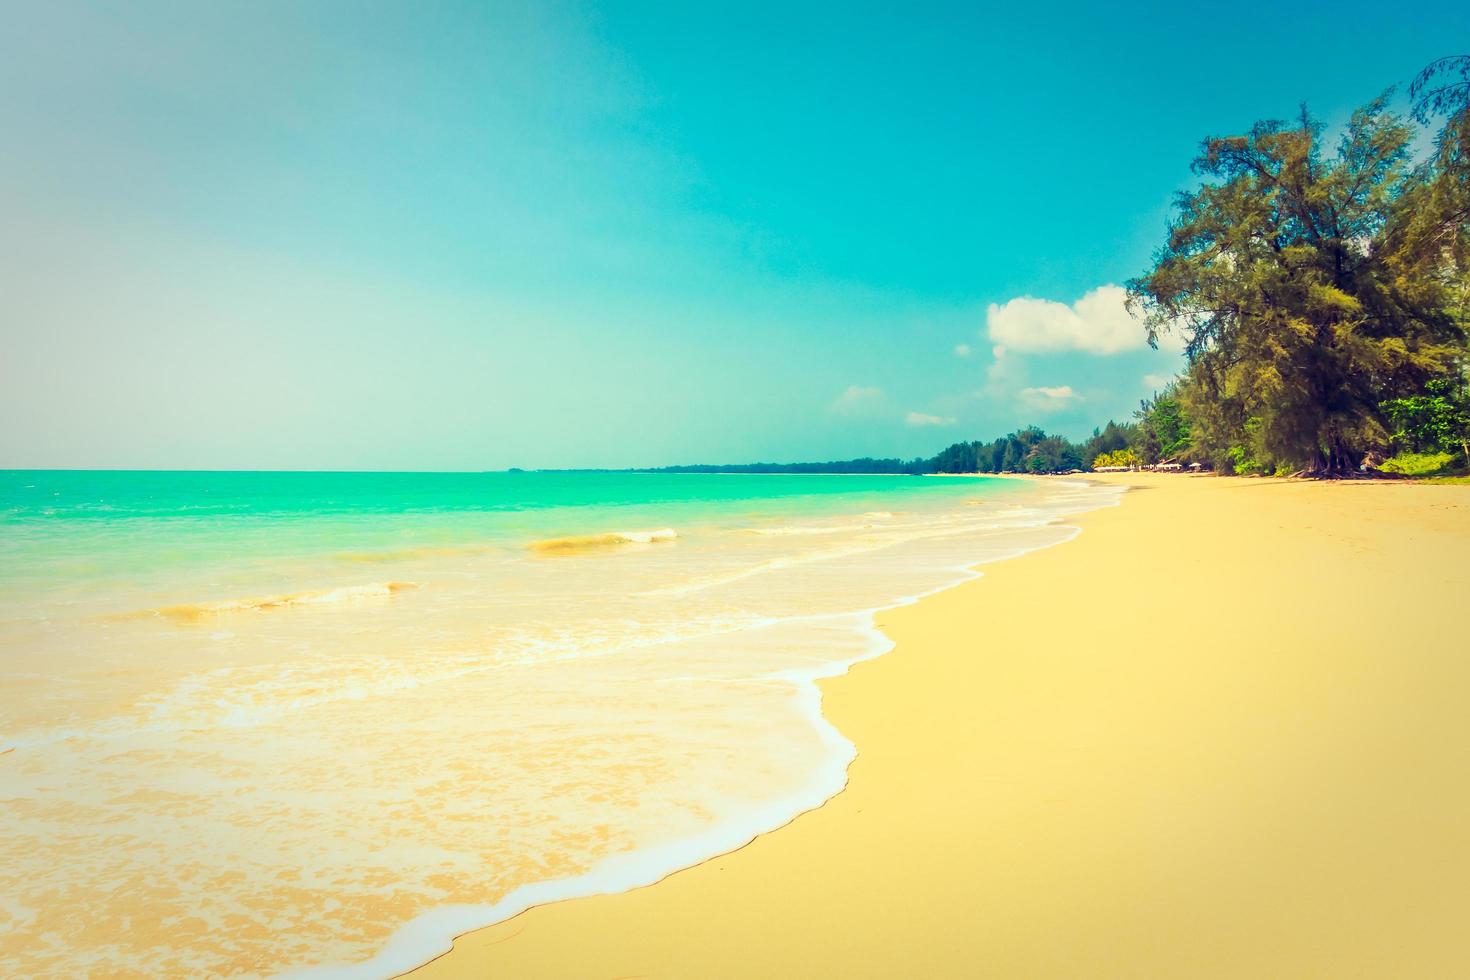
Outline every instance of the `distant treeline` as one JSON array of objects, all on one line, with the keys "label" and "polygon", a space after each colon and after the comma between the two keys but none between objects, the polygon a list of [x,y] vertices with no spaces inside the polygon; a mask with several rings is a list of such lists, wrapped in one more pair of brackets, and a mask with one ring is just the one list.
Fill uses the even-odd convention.
[{"label": "distant treeline", "polygon": [[867,457],[843,461],[714,465],[707,464],[661,467],[647,472],[682,473],[900,474],[963,473],[1058,473],[1085,470],[1097,465],[1143,465],[1176,458],[1188,445],[1189,422],[1173,395],[1166,393],[1141,404],[1134,421],[1120,424],[1112,421],[1079,444],[1032,426],[990,441],[958,442],[931,457],[908,459]]},{"label": "distant treeline", "polygon": [[798,474],[821,473],[864,474],[914,474],[934,471],[924,468],[928,461],[921,459],[906,461],[896,458],[878,458],[864,457],[850,460],[821,462],[731,464],[727,465],[701,464],[666,466],[642,471],[645,472],[686,473],[792,473]]},{"label": "distant treeline", "polygon": [[1087,470],[1100,465],[1144,465],[1177,460],[1189,445],[1189,420],[1171,390],[1142,403],[1133,421],[1122,423],[1111,421],[1079,444],[1032,426],[991,441],[962,442],[951,445],[927,461],[921,472],[956,473],[1054,473]]}]

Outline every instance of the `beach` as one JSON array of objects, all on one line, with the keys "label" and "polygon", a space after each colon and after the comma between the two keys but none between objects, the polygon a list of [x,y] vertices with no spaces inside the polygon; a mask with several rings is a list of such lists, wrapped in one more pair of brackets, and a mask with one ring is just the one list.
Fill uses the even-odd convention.
[{"label": "beach", "polygon": [[[377,4],[369,17],[319,3],[111,3],[17,4],[0,35],[0,248],[4,269],[0,425],[0,980],[235,977],[281,980],[629,980],[640,978],[1470,979],[1470,402],[1470,3],[1232,8],[1076,4],[784,7],[627,3]],[[1168,50],[1182,69],[1167,76],[1130,50]]]},{"label": "beach", "polygon": [[549,904],[460,938],[453,951],[413,973],[414,978],[872,976],[1121,977],[1373,977],[1466,975],[1470,954],[1460,936],[1470,899],[1470,664],[1458,616],[1469,587],[1470,488],[1386,482],[1339,483],[1124,474],[1089,479],[1131,487],[1121,504],[1069,519],[1083,530],[1073,541],[983,568],[983,577],[877,616],[896,648],[821,683],[824,716],[857,746],[846,789],[819,808],[735,851],[634,891]]},{"label": "beach", "polygon": [[297,970],[334,978],[391,976],[431,960],[457,935],[551,900],[634,888],[733,849],[823,803],[843,788],[854,746],[822,716],[816,681],[890,648],[873,615],[975,577],[970,567],[1055,545],[1076,535],[1068,517],[1117,502],[1119,491],[1078,482],[844,476],[596,473],[382,474],[19,472],[0,472],[0,781],[0,959],[15,975],[276,975]]}]

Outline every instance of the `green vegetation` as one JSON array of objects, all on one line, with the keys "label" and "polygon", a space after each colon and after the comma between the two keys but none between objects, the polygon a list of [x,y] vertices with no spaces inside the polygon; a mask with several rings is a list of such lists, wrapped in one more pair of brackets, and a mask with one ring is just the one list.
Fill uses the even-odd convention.
[{"label": "green vegetation", "polygon": [[1101,453],[1093,460],[1092,466],[1095,470],[1107,467],[1120,467],[1135,468],[1144,465],[1144,458],[1133,448],[1124,449]]},{"label": "green vegetation", "polygon": [[[1110,421],[1080,445],[1032,426],[995,440],[955,443],[928,459],[670,468],[677,471],[920,473],[1056,473],[1106,466],[1187,463],[1235,474],[1346,476],[1382,461],[1381,471],[1414,477],[1470,467],[1470,385],[1466,379],[1470,317],[1470,55],[1443,58],[1429,65],[1411,84],[1412,122],[1390,111],[1390,91],[1357,111],[1331,147],[1321,124],[1304,109],[1294,121],[1262,120],[1241,135],[1206,138],[1192,167],[1203,183],[1179,196],[1165,242],[1148,272],[1129,282],[1129,304],[1144,317],[1151,345],[1166,333],[1183,337],[1187,365],[1179,378],[1142,404],[1130,422]],[[1432,151],[1415,156],[1416,123],[1437,128]]]},{"label": "green vegetation", "polygon": [[1239,473],[1302,472],[1330,477],[1355,472],[1369,453],[1424,446],[1423,426],[1439,426],[1431,441],[1465,437],[1465,415],[1450,406],[1449,392],[1463,392],[1470,299],[1470,143],[1470,61],[1470,57],[1437,61],[1414,84],[1417,118],[1446,117],[1430,159],[1412,158],[1413,126],[1389,110],[1387,95],[1355,112],[1334,150],[1324,146],[1322,125],[1304,111],[1294,122],[1260,121],[1245,135],[1206,139],[1193,168],[1206,182],[1179,197],[1169,235],[1151,270],[1129,284],[1131,303],[1146,314],[1151,342],[1164,332],[1183,335],[1189,364],[1174,396],[1190,420],[1188,455],[1222,470]]},{"label": "green vegetation", "polygon": [[1440,452],[1430,453],[1402,453],[1386,460],[1379,467],[1385,472],[1415,477],[1436,475],[1447,469],[1455,458],[1452,454]]},{"label": "green vegetation", "polygon": [[718,465],[706,464],[679,465],[656,468],[651,472],[688,473],[796,473],[895,474],[908,474],[934,472],[928,466],[929,461],[921,459],[906,461],[895,458],[864,458],[842,461],[791,463],[761,463]]},{"label": "green vegetation", "polygon": [[931,460],[931,472],[952,473],[974,472],[985,473],[1047,473],[1081,469],[1084,462],[1078,448],[1060,436],[1046,434],[1042,429],[1032,426],[988,443],[982,442],[957,443],[944,449]]},{"label": "green vegetation", "polygon": [[1053,473],[1082,470],[1086,448],[1033,426],[989,442],[964,442],[951,445],[933,457],[908,460],[867,458],[819,463],[709,465],[705,464],[662,467],[657,472],[796,473],[880,473],[903,474],[952,473]]},{"label": "green vegetation", "polygon": [[1121,423],[1111,420],[1080,445],[1032,426],[991,442],[965,442],[953,444],[929,460],[915,460],[922,466],[909,472],[976,473],[1059,473],[1085,470],[1100,466],[1146,466],[1164,462],[1185,462],[1191,443],[1191,417],[1171,386],[1153,398],[1142,402],[1132,421]]},{"label": "green vegetation", "polygon": [[1190,417],[1176,395],[1175,388],[1172,386],[1162,393],[1142,403],[1138,416],[1137,435],[1133,443],[1142,459],[1148,462],[1172,461],[1177,459],[1191,448]]},{"label": "green vegetation", "polygon": [[1463,455],[1465,463],[1470,464],[1470,392],[1463,378],[1451,379],[1437,379],[1428,383],[1423,394],[1386,401],[1381,407],[1392,426],[1392,440],[1395,445],[1414,453],[1438,453],[1447,454],[1457,451]]}]

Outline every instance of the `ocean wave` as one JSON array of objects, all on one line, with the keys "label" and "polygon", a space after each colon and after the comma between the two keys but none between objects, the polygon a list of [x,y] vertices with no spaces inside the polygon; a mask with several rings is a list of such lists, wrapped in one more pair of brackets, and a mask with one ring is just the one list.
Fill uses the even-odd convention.
[{"label": "ocean wave", "polygon": [[838,534],[848,532],[872,529],[875,525],[865,523],[857,525],[812,526],[792,525],[748,529],[750,533],[765,537],[809,536]]},{"label": "ocean wave", "polygon": [[[844,559],[916,541],[959,537],[973,534],[1038,527],[1051,523],[1055,516],[1042,511],[1025,508],[1014,508],[1003,515],[987,513],[963,520],[944,519],[883,525],[846,525],[833,527],[830,533],[849,532],[852,536],[829,547],[765,559],[752,564],[653,588],[635,593],[640,599],[685,595],[733,584],[763,574],[836,559]],[[827,529],[789,527],[764,529],[766,535],[828,533]]]},{"label": "ocean wave", "polygon": [[389,597],[398,592],[419,588],[419,583],[393,581],[269,596],[173,605],[144,610],[124,615],[126,619],[156,617],[186,623],[196,622],[216,616],[237,613],[275,610],[298,606],[327,604]]},{"label": "ocean wave", "polygon": [[893,511],[870,511],[860,515],[861,520],[836,523],[829,523],[809,525],[782,525],[767,527],[747,528],[748,533],[766,537],[812,536],[829,535],[860,531],[889,530],[917,526],[911,523],[879,523],[890,521],[897,516]]},{"label": "ocean wave", "polygon": [[[873,614],[976,575],[967,563],[1048,545],[1072,529],[899,552],[856,563],[847,558],[913,540],[1039,525],[1064,509],[1055,506],[997,516],[965,507],[957,514],[845,514],[851,538],[756,538],[700,533],[696,547],[650,548],[678,537],[670,529],[553,540],[546,559],[522,549],[457,575],[390,573],[434,582],[434,594],[372,608],[412,611],[365,638],[355,604],[335,618],[302,610],[255,622],[271,634],[311,641],[260,651],[249,624],[229,613],[388,596],[414,583],[388,583],[194,605],[178,629],[153,610],[161,640],[188,654],[211,632],[228,639],[217,654],[174,660],[145,688],[117,687],[99,714],[36,715],[69,728],[5,733],[2,765],[37,772],[61,769],[86,799],[101,798],[131,822],[103,852],[116,880],[151,880],[174,866],[167,860],[241,814],[288,843],[257,855],[239,846],[256,840],[232,830],[219,836],[219,846],[173,875],[194,908],[227,924],[187,952],[105,947],[108,967],[198,974],[236,971],[267,913],[292,925],[323,922],[322,901],[354,911],[344,934],[303,944],[310,954],[270,947],[251,962],[256,970],[322,961],[313,977],[374,979],[406,971],[443,951],[452,936],[550,900],[635,887],[740,846],[840,792],[856,749],[822,714],[818,679],[888,649]],[[813,732],[782,734],[804,747],[788,775],[754,757],[708,787],[678,781],[680,760],[705,758],[653,739],[667,715],[745,703],[722,694],[726,683],[771,690],[757,703],[793,706]],[[562,800],[562,766],[521,767],[544,752],[605,752],[601,725],[627,731],[626,717],[657,719],[633,748],[670,769],[669,799],[700,819],[605,818],[607,795]],[[400,906],[375,900],[383,886],[352,869],[386,862],[362,848],[330,861],[318,843],[353,827],[336,812],[373,812],[398,794],[376,786],[416,777],[419,751],[425,776],[414,785],[436,823],[411,813],[389,817],[403,851],[392,856],[392,889],[408,899]],[[204,771],[206,765],[243,791],[233,809],[204,804],[193,839],[170,839],[169,823],[139,815],[183,813],[186,800],[154,802],[109,794],[137,768],[151,778]],[[543,813],[552,799],[571,833],[513,841],[505,869],[483,872],[486,832]],[[664,604],[633,601],[641,588],[679,578],[673,596],[768,573],[771,584]],[[644,717],[584,695],[611,679],[633,691],[655,683]],[[496,753],[496,732],[525,732],[502,702],[530,705],[524,716],[547,724],[483,769],[475,756]],[[340,767],[345,805],[318,808],[308,792],[325,765]],[[341,575],[299,568],[298,587],[389,576],[386,566]],[[431,732],[465,746],[441,784],[434,768],[448,754],[422,755]],[[320,752],[328,737],[360,733],[366,764]],[[504,802],[480,789],[507,771],[529,788]],[[439,886],[423,854],[470,869],[451,886]],[[605,786],[639,801],[657,796],[612,771]],[[36,824],[40,840],[62,839],[74,818],[60,809],[57,825]],[[710,734],[711,752],[728,743],[738,760],[750,751],[722,729]],[[289,903],[271,874],[284,867],[296,883]],[[221,869],[246,868],[247,881],[208,882]],[[629,651],[685,641],[686,646],[622,658]],[[583,563],[548,559],[604,547]],[[67,876],[78,881],[93,867],[80,860]],[[763,737],[777,715],[752,717]],[[569,662],[616,657],[605,668]],[[300,741],[302,756],[272,752]],[[568,666],[546,672],[524,669],[561,661]],[[417,609],[417,598],[435,598],[434,609]],[[387,943],[373,938],[397,924]],[[625,517],[590,526],[625,526]]]},{"label": "ocean wave", "polygon": [[[852,647],[841,654],[751,678],[790,685],[801,711],[826,749],[825,757],[804,783],[788,793],[722,815],[723,819],[699,833],[609,856],[579,874],[527,882],[489,904],[446,904],[428,909],[401,926],[373,957],[356,962],[318,965],[291,970],[282,975],[293,980],[367,980],[404,974],[450,950],[454,937],[509,919],[534,906],[596,894],[610,894],[650,885],[677,871],[730,852],[820,806],[847,786],[849,767],[858,754],[855,744],[824,715],[819,680],[846,673],[854,664],[883,655],[895,644],[878,629],[876,618],[880,612],[907,605],[980,576],[979,561],[950,565],[948,578],[923,591],[861,610],[770,620],[764,627],[774,628],[803,619],[842,623],[856,635]],[[1004,560],[1070,540],[1081,530],[1056,523],[1063,515],[1055,512],[1044,521],[991,527],[995,530],[1017,530],[1054,525],[1057,533],[1021,543],[984,561]]]},{"label": "ocean wave", "polygon": [[679,536],[672,527],[652,530],[630,531],[619,531],[588,535],[571,536],[538,540],[531,543],[529,549],[538,553],[552,555],[573,554],[633,544],[647,544],[675,540]]},{"label": "ocean wave", "polygon": [[852,541],[830,548],[799,554],[780,556],[763,560],[756,563],[708,575],[699,576],[680,582],[635,593],[639,598],[655,598],[686,595],[736,583],[763,574],[831,560],[852,557],[892,546],[904,541],[933,535],[917,535],[907,538],[868,538]]},{"label": "ocean wave", "polygon": [[365,551],[354,551],[340,552],[332,557],[342,561],[362,563],[383,563],[401,561],[409,561],[428,558],[481,555],[499,550],[496,546],[485,544],[477,545],[435,546]]},{"label": "ocean wave", "polygon": [[654,647],[716,637],[769,626],[780,620],[757,616],[720,614],[659,624],[610,620],[579,628],[551,626],[508,630],[485,648],[435,650],[410,659],[371,657],[287,665],[221,667],[194,673],[161,692],[144,697],[113,716],[88,725],[0,732],[0,755],[69,740],[124,739],[148,732],[177,732],[253,728],[301,712],[346,701],[370,701],[499,670],[577,660],[606,658]]}]

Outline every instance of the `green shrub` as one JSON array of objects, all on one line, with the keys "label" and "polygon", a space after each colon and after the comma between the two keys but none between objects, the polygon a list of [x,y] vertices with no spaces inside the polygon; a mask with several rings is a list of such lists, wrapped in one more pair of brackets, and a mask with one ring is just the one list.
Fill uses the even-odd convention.
[{"label": "green shrub", "polygon": [[1268,468],[1266,464],[1258,460],[1250,448],[1245,446],[1232,446],[1227,451],[1227,456],[1234,473],[1238,475],[1259,475],[1268,472]]},{"label": "green shrub", "polygon": [[1401,453],[1385,461],[1380,467],[1381,471],[1408,476],[1430,476],[1446,468],[1456,459],[1452,454],[1443,452],[1432,452],[1430,453]]},{"label": "green shrub", "polygon": [[1132,447],[1100,453],[1092,461],[1093,468],[1114,466],[1127,467],[1136,467],[1144,465],[1144,460]]}]

